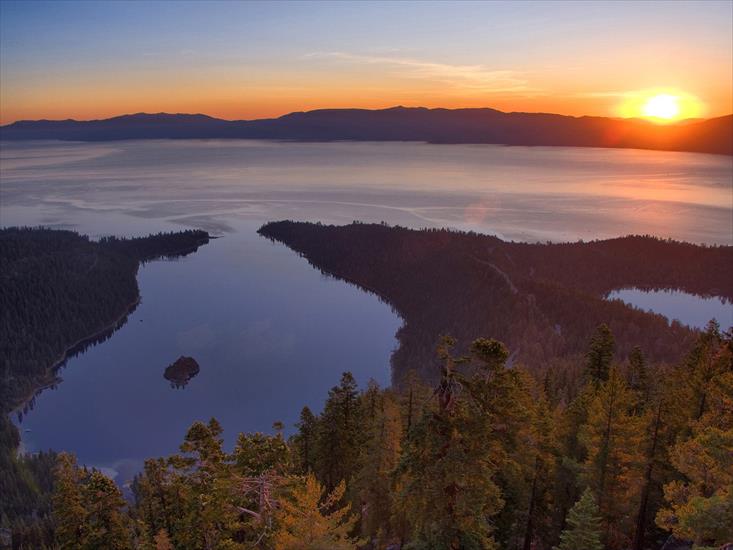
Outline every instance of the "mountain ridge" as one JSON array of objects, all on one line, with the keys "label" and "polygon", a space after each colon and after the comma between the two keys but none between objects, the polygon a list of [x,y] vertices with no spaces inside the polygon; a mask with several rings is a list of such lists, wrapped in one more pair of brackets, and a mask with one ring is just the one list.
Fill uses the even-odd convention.
[{"label": "mountain ridge", "polygon": [[657,124],[648,120],[589,116],[579,117],[550,113],[504,112],[486,107],[453,109],[397,106],[384,109],[321,109],[288,113],[276,118],[245,120],[226,120],[199,113],[136,113],[95,120],[21,120],[0,127],[0,140],[33,140],[109,141],[135,139],[265,139],[305,141],[421,141],[439,144],[491,144],[533,146],[559,146],[648,149],[733,155],[733,114],[702,120],[685,120],[668,124]]}]

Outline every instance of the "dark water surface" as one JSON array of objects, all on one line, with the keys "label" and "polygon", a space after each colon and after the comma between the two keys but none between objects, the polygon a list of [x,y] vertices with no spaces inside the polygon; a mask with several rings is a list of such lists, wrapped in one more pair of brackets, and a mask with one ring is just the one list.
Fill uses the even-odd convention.
[{"label": "dark water surface", "polygon": [[[93,144],[59,143],[3,143],[0,148],[0,225],[43,225],[72,229],[91,235],[142,235],[157,231],[199,227],[222,236],[184,259],[148,263],[139,272],[142,303],[110,339],[71,359],[60,373],[64,381],[55,390],[42,391],[21,424],[26,449],[51,448],[75,452],[83,463],[118,471],[123,482],[145,457],[173,453],[193,420],[218,417],[230,444],[238,431],[271,430],[272,421],[281,420],[291,429],[303,404],[319,411],[329,388],[337,383],[342,371],[351,370],[362,386],[372,377],[382,384],[390,383],[389,360],[400,321],[387,305],[347,284],[321,275],[290,250],[258,236],[255,230],[266,221],[285,218],[340,223],[381,220],[413,227],[447,226],[481,231],[516,240],[576,240],[644,233],[696,242],[730,244],[733,240],[731,209],[732,160],[727,157],[681,153],[589,149],[377,143],[310,144],[217,140],[211,141],[154,141]],[[193,356],[201,370],[183,389],[174,389],[163,377],[164,369],[181,355]]]},{"label": "dark water surface", "polygon": [[708,322],[714,318],[724,330],[733,326],[733,304],[721,298],[715,297],[702,297],[676,290],[646,290],[635,288],[615,290],[608,295],[609,299],[619,299],[630,305],[645,311],[650,311],[664,315],[670,322],[676,320],[693,328],[704,329]]}]

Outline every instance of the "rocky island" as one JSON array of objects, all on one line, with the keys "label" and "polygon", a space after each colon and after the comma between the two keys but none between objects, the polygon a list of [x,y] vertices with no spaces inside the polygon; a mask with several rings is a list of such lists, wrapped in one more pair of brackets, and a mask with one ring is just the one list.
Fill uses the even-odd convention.
[{"label": "rocky island", "polygon": [[186,386],[190,380],[198,374],[200,369],[199,365],[196,360],[191,357],[185,356],[180,356],[177,360],[166,368],[164,374],[164,378],[170,382],[172,388],[182,388]]}]

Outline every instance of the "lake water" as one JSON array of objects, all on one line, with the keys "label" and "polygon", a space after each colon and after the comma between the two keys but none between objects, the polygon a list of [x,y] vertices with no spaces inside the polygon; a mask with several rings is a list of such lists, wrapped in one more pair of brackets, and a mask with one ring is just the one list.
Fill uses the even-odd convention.
[{"label": "lake water", "polygon": [[[71,228],[94,237],[112,234],[129,236],[196,226],[222,236],[180,261],[147,263],[138,273],[143,302],[111,339],[68,361],[57,389],[42,392],[20,425],[27,450],[46,448],[74,451],[84,463],[117,470],[123,482],[145,457],[173,453],[191,422],[215,416],[221,421],[230,444],[238,431],[271,431],[272,421],[281,420],[291,429],[303,404],[319,411],[329,388],[337,383],[342,371],[351,370],[362,386],[371,378],[389,384],[389,360],[400,321],[387,305],[345,283],[324,277],[291,251],[256,235],[256,229],[266,221],[286,218],[327,222],[382,221],[414,227],[447,226],[480,231],[515,240],[578,240],[640,233],[704,243],[732,244],[731,187],[733,161],[730,157],[650,151],[387,143],[293,143],[207,140],[98,143],[2,143],[0,150],[0,224]],[[163,377],[164,368],[182,354],[195,357],[202,370],[184,389],[174,389]]]},{"label": "lake water", "polygon": [[691,327],[703,329],[711,319],[716,319],[723,330],[733,326],[733,304],[721,298],[715,297],[702,297],[676,290],[646,290],[635,288],[615,290],[609,294],[608,299],[620,299],[626,303],[645,311],[651,311],[664,315],[669,321],[676,320]]}]

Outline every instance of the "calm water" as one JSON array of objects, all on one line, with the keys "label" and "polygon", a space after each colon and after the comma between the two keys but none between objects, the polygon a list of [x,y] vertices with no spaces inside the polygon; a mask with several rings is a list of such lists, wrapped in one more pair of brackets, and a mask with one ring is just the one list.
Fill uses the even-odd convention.
[{"label": "calm water", "polygon": [[[197,227],[222,235],[195,254],[175,262],[152,262],[138,274],[143,302],[111,339],[70,360],[62,372],[63,381],[56,390],[44,391],[22,422],[24,445],[30,450],[50,447],[76,452],[82,462],[119,471],[123,481],[147,456],[173,453],[191,421],[217,416],[231,442],[238,431],[271,430],[272,421],[281,420],[292,427],[303,404],[319,410],[327,391],[348,368],[362,385],[371,377],[383,384],[389,383],[389,358],[400,321],[387,305],[347,284],[323,277],[288,249],[257,236],[255,231],[264,221],[287,218],[340,223],[381,220],[414,227],[443,226],[477,230],[516,240],[576,240],[642,233],[706,243],[732,244],[731,187],[733,160],[726,157],[678,153],[562,148],[362,143],[303,144],[249,141],[149,141],[94,144],[55,143],[3,144],[0,150],[0,225],[39,225],[70,228],[92,235],[140,235],[155,231]],[[164,368],[182,354],[195,356],[202,370],[184,389],[173,389],[163,377]]]},{"label": "calm water", "polygon": [[608,299],[620,299],[626,303],[645,311],[651,311],[664,315],[670,321],[675,320],[694,328],[704,328],[711,319],[716,319],[723,329],[733,326],[733,304],[718,297],[702,297],[679,291],[671,290],[644,290],[635,288],[615,290],[609,294]]}]

